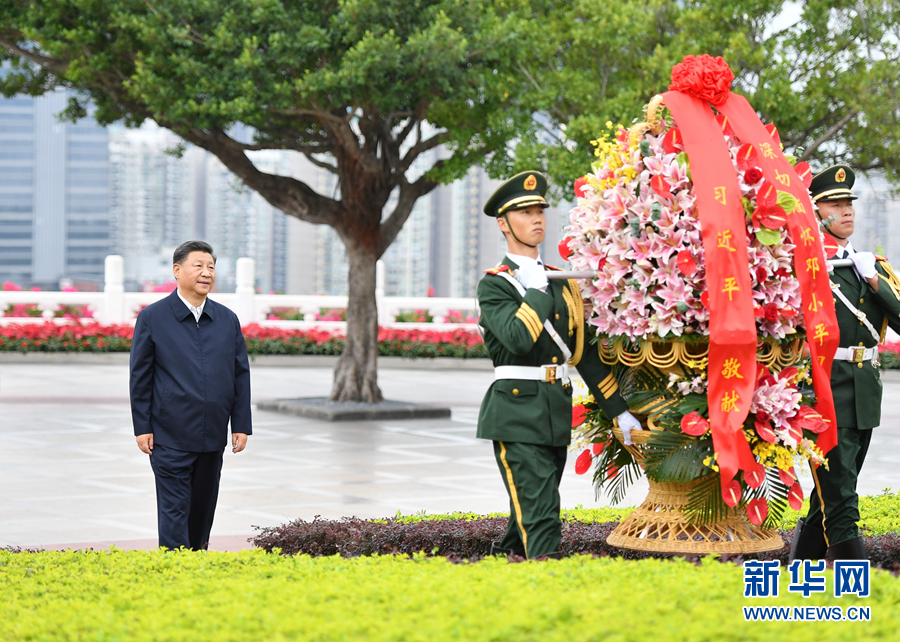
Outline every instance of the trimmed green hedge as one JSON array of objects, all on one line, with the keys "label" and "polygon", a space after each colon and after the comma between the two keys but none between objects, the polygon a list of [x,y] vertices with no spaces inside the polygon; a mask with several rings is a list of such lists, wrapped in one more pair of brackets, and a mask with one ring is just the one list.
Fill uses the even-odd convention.
[{"label": "trimmed green hedge", "polygon": [[[442,558],[380,556],[354,559],[289,557],[248,550],[240,553],[130,552],[112,551],[21,553],[0,552],[0,640],[90,640],[247,642],[257,640],[353,640],[429,642],[444,640],[550,641],[599,640],[771,640],[787,634],[792,642],[831,640],[895,639],[900,626],[900,583],[887,572],[873,571],[871,597],[863,599],[818,594],[807,599],[787,591],[788,573],[782,573],[781,598],[743,599],[742,568],[710,559],[700,562],[649,560],[637,562],[578,556],[556,562],[511,564],[496,558],[475,564],[453,564]],[[872,621],[832,624],[744,622],[741,606],[870,606]]]}]

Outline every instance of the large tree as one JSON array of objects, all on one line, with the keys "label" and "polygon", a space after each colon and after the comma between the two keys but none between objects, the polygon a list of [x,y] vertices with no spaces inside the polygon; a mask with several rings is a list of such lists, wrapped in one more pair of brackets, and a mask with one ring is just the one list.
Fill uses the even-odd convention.
[{"label": "large tree", "polygon": [[[546,114],[547,136],[524,139],[517,149],[518,160],[548,167],[559,193],[571,194],[572,181],[587,170],[592,159],[590,140],[609,132],[606,122],[629,126],[650,97],[667,89],[672,66],[688,54],[706,53],[723,56],[737,76],[733,89],[747,97],[765,121],[777,124],[785,149],[818,169],[842,161],[864,171],[878,171],[900,187],[900,3],[896,0],[810,0],[800,3],[777,0],[641,0],[615,4],[602,0],[575,0],[565,3],[546,1],[539,6],[548,36],[536,42],[531,57],[517,61],[537,92],[535,105]],[[559,140],[559,128],[565,128],[565,139]]]},{"label": "large tree", "polygon": [[[406,222],[416,201],[439,184],[461,176],[473,163],[492,164],[498,173],[511,164],[512,141],[532,128],[530,89],[516,65],[535,35],[527,2],[468,0],[74,0],[6,0],[0,7],[0,61],[5,62],[0,84],[1,93],[39,95],[62,87],[75,90],[64,117],[81,118],[89,109],[100,124],[122,121],[134,127],[149,118],[218,157],[244,183],[287,214],[312,223],[331,225],[343,241],[349,258],[348,342],[335,371],[332,400],[376,402],[383,398],[377,384],[377,317],[375,305],[375,265]],[[339,196],[321,195],[301,181],[260,171],[247,152],[266,149],[294,150],[337,177]],[[247,143],[230,134],[239,122],[252,128],[256,139]],[[414,175],[411,169],[417,160],[437,157],[441,157]],[[393,193],[397,204],[385,210]]]}]

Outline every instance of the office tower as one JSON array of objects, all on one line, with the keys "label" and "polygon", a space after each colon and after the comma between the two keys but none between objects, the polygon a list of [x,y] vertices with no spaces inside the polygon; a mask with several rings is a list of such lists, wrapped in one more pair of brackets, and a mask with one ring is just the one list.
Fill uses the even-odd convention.
[{"label": "office tower", "polygon": [[67,279],[84,288],[96,288],[102,285],[105,256],[111,251],[111,225],[108,200],[109,166],[107,132],[89,117],[74,123],[59,122],[57,115],[66,107],[67,95],[64,89],[36,98],[19,96],[9,99],[0,98],[0,279],[14,281],[22,285],[56,288],[61,280]]},{"label": "office tower", "polygon": [[160,284],[172,279],[172,256],[175,248],[182,242],[195,238],[199,207],[196,183],[203,170],[203,151],[193,147],[183,148],[183,142],[173,133],[149,122],[138,129],[112,128],[110,135],[110,206],[114,227],[114,251],[124,257],[126,289],[137,290],[151,283]]}]

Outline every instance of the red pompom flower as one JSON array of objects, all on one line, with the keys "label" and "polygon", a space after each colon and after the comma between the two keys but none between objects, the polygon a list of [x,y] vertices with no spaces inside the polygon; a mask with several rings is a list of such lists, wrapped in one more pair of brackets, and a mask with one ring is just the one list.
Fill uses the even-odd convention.
[{"label": "red pompom flower", "polygon": [[712,57],[707,54],[703,54],[699,56],[688,55],[684,57],[682,62],[673,67],[669,89],[673,91],[680,91],[694,96],[715,106],[721,106],[729,97],[731,84],[734,79],[734,75],[722,57]]}]

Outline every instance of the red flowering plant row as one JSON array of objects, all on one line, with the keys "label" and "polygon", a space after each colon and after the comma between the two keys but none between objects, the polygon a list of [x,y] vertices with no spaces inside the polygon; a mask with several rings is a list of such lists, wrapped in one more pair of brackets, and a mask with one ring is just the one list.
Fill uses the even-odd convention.
[{"label": "red flowering plant row", "polygon": [[[97,323],[57,325],[49,322],[42,324],[12,324],[0,327],[0,352],[126,352],[130,351],[133,328],[129,325],[102,325]],[[459,358],[486,358],[488,354],[478,333],[460,329],[451,331],[411,330],[380,328],[379,333],[379,355],[384,356],[398,356],[412,358],[452,357]],[[285,330],[251,324],[242,328],[250,355],[340,355],[344,347],[344,337],[341,333],[317,329],[307,330]]]}]

